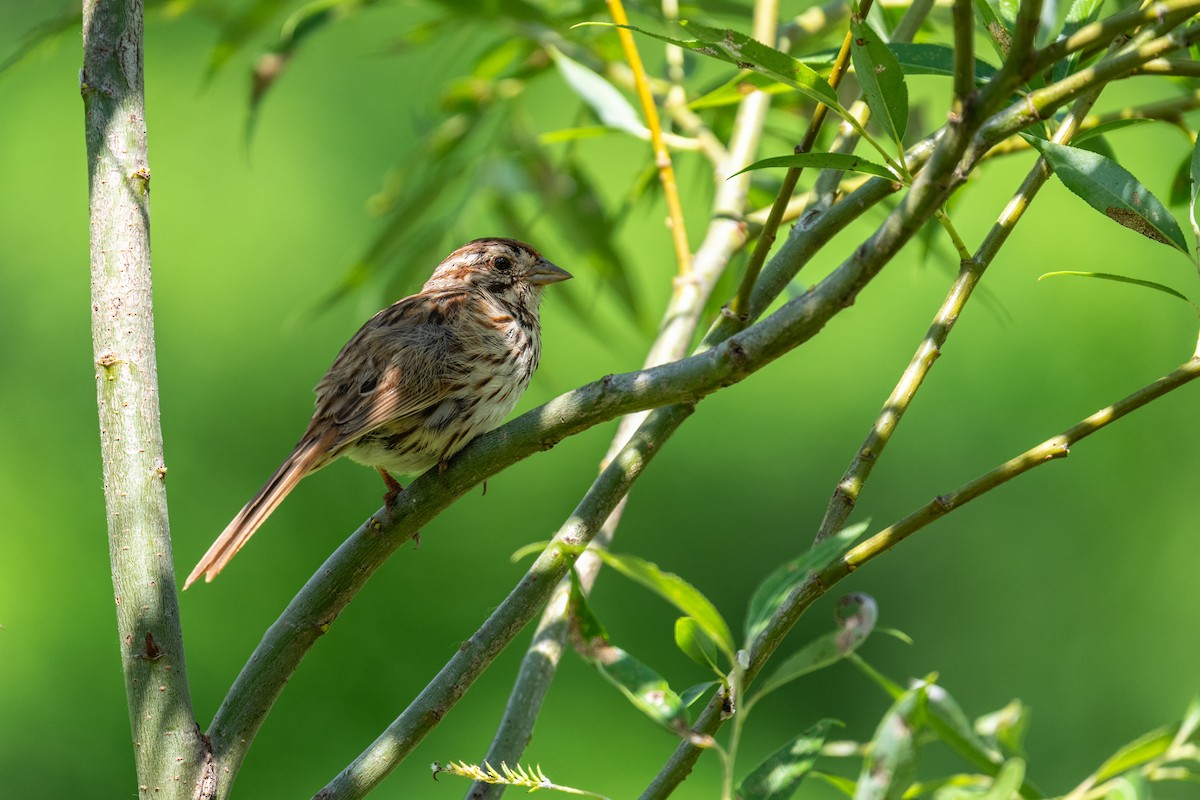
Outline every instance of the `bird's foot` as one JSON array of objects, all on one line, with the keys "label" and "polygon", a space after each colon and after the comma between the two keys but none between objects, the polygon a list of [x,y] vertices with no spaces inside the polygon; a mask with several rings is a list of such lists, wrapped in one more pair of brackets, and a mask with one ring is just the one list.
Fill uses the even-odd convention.
[{"label": "bird's foot", "polygon": [[396,501],[403,489],[402,485],[384,469],[377,467],[377,470],[383,479],[388,489],[383,498],[385,506],[390,510],[393,508]]}]

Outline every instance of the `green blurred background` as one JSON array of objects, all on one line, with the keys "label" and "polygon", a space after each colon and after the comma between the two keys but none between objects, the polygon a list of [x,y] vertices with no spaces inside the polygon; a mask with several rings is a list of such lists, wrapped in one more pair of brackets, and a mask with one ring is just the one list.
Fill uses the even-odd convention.
[{"label": "green blurred background", "polygon": [[[464,54],[486,23],[437,50],[391,53],[390,38],[430,12],[418,4],[391,3],[358,15],[313,37],[271,93],[249,147],[243,139],[249,66],[271,36],[256,38],[207,84],[203,76],[217,33],[203,13],[150,16],[146,56],[159,366],[177,575],[183,574],[289,450],[311,412],[311,388],[347,337],[387,299],[369,288],[317,315],[307,313],[339,281],[379,228],[366,203],[436,114],[434,93],[469,67]],[[913,647],[882,636],[864,646],[865,658],[896,680],[935,672],[972,717],[1019,697],[1033,707],[1029,774],[1049,792],[1065,792],[1123,742],[1178,717],[1199,686],[1197,473],[1200,463],[1197,387],[1185,388],[1077,446],[1069,459],[1035,471],[941,521],[836,587],[875,595],[883,624],[907,631]],[[130,797],[137,795],[117,651],[99,468],[89,322],[87,204],[77,30],[50,41],[0,79],[0,374],[3,418],[0,499],[7,514],[0,559],[0,791],[11,798]],[[1101,282],[1034,280],[1049,269],[1099,269],[1159,280],[1197,297],[1196,275],[1177,254],[1104,220],[1052,182],[986,277],[989,297],[971,306],[866,491],[857,516],[882,526],[1170,370],[1193,351],[1197,320],[1185,305],[1153,292]],[[906,252],[812,343],[741,384],[704,401],[635,488],[616,544],[691,580],[736,624],[758,579],[807,545],[834,485],[924,331],[949,282],[950,268]],[[263,728],[239,777],[236,798],[308,797],[367,745],[474,630],[523,572],[508,555],[553,533],[591,481],[614,426],[608,423],[511,468],[424,528],[420,550],[403,549],[384,567],[301,666]],[[181,600],[193,697],[203,725],[268,624],[328,552],[378,506],[381,486],[374,473],[345,462],[305,482],[217,583],[192,589]],[[636,796],[676,744],[573,656],[566,657],[527,756],[557,781],[621,798]],[[543,365],[521,410],[602,375],[639,367],[647,335],[634,329],[592,271],[576,270],[576,295],[594,314],[582,321],[550,290],[545,304]],[[460,779],[429,780],[429,761],[480,760],[502,710],[527,634],[485,676],[375,796],[456,798],[468,788]],[[889,701],[853,667],[842,665],[788,687],[749,721],[744,769],[821,716],[844,720],[846,738],[868,739]],[[707,677],[671,645],[672,610],[639,589],[605,573],[593,601],[614,639],[684,688]],[[674,265],[660,205],[647,205],[617,235],[652,320],[667,292]],[[1163,198],[1188,145],[1178,131],[1154,124],[1112,136],[1127,166]],[[978,241],[1030,163],[1027,155],[987,166],[954,217],[969,244]],[[619,200],[646,159],[644,143],[609,136],[579,146],[610,200]],[[579,244],[537,225],[517,231],[465,214],[446,220],[442,251],[480,234],[527,237],[567,269],[583,259]],[[0,58],[12,52],[25,32],[64,5],[0,2]],[[704,168],[684,157],[679,170],[697,244],[709,189]],[[1103,107],[1172,94],[1170,85],[1145,79],[1113,90]],[[716,760],[707,756],[677,798],[716,797]],[[787,648],[832,626],[832,597],[802,619]],[[861,224],[839,240],[804,279],[814,282],[869,230]],[[966,768],[936,745],[925,753],[923,775]],[[564,103],[562,87],[547,79],[525,107]],[[949,85],[924,77],[916,89],[942,97]],[[427,264],[397,294],[413,292],[434,263]]]}]

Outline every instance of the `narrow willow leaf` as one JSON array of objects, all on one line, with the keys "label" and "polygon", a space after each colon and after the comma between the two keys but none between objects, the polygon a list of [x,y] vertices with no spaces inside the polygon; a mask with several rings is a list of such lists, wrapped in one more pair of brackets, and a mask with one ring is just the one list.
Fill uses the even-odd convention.
[{"label": "narrow willow leaf", "polygon": [[547,131],[538,135],[538,144],[546,145],[585,139],[598,138],[617,134],[618,132],[610,127],[602,125],[591,125]]},{"label": "narrow willow leaf", "polygon": [[877,670],[856,653],[852,653],[847,657],[848,661],[856,666],[869,678],[873,681],[886,693],[894,699],[901,697],[906,691],[903,686],[893,681],[881,672]]},{"label": "narrow willow leaf", "polygon": [[1045,0],[1042,5],[1038,28],[1035,34],[1035,46],[1040,48],[1055,40],[1062,30],[1071,6],[1069,0],[1062,2],[1058,0]]},{"label": "narrow willow leaf", "polygon": [[1153,194],[1129,172],[1112,160],[1085,150],[1029,137],[1029,142],[1041,152],[1065,186],[1094,208],[1120,224],[1149,238],[1167,245],[1187,254],[1187,246],[1178,224],[1169,212]]},{"label": "narrow willow leaf", "polygon": [[[954,76],[954,54],[952,48],[944,45],[925,43],[888,43],[888,49],[893,53],[905,74],[910,75],[925,74],[947,76]],[[975,75],[976,83],[982,85],[988,82],[996,73],[996,67],[976,57],[975,62]]]},{"label": "narrow willow leaf", "polygon": [[1189,210],[1189,218],[1198,241],[1200,244],[1200,220],[1197,216],[1197,199],[1200,194],[1200,138],[1198,138],[1197,143],[1193,149],[1191,160],[1191,198]]},{"label": "narrow willow leaf", "polygon": [[598,549],[597,554],[611,567],[654,592],[693,619],[732,662],[735,648],[731,632],[726,622],[709,599],[687,582],[675,574],[662,571],[657,565],[631,555],[621,555]]},{"label": "narrow willow leaf", "polygon": [[690,102],[687,106],[694,110],[727,106],[741,102],[750,91],[760,91],[773,95],[796,91],[793,86],[778,81],[757,72],[747,71],[737,75],[719,87]]},{"label": "narrow willow leaf", "polygon": [[721,650],[693,617],[681,617],[676,620],[674,632],[676,646],[695,662],[702,666],[709,667],[723,677],[725,673],[719,668],[718,663]]},{"label": "narrow willow leaf", "polygon": [[930,685],[927,689],[928,724],[930,729],[953,750],[970,763],[993,776],[1003,762],[1003,757],[997,750],[991,747],[980,737],[955,699],[942,686]]},{"label": "narrow willow leaf", "polygon": [[1106,792],[1103,796],[1103,800],[1146,800],[1149,796],[1145,781],[1139,773],[1131,773],[1113,780],[1105,786]]},{"label": "narrow willow leaf", "polygon": [[1176,734],[1174,746],[1179,746],[1190,741],[1200,728],[1200,697],[1193,697]]},{"label": "narrow willow leaf", "polygon": [[745,623],[746,644],[751,644],[767,625],[775,612],[787,598],[793,588],[808,580],[811,575],[823,569],[843,554],[866,529],[869,523],[863,522],[846,528],[820,542],[813,545],[807,552],[778,568],[761,583],[750,600]]},{"label": "narrow willow leaf", "polygon": [[1082,131],[1073,137],[1071,141],[1073,146],[1077,146],[1081,143],[1095,137],[1104,135],[1123,128],[1154,122],[1156,121],[1148,118],[1126,118],[1110,120]]},{"label": "narrow willow leaf", "polygon": [[973,726],[976,733],[1013,755],[1024,756],[1023,742],[1031,719],[1031,710],[1018,699],[1014,699],[1004,707],[994,712],[978,717]]},{"label": "narrow willow leaf", "polygon": [[915,779],[919,755],[917,736],[923,719],[926,687],[922,685],[903,694],[883,717],[872,740],[868,757],[865,761],[856,786],[854,800],[899,800]]},{"label": "narrow willow leaf", "polygon": [[624,96],[602,76],[567,56],[551,46],[548,50],[560,73],[568,85],[593,111],[604,125],[636,135],[646,130],[639,114]]},{"label": "narrow willow leaf", "polygon": [[833,720],[825,719],[817,723],[776,751],[749,773],[739,784],[736,796],[741,800],[786,800],[792,796],[810,772],[833,725],[838,724]]},{"label": "narrow willow leaf", "polygon": [[220,27],[217,40],[210,53],[205,79],[210,79],[252,38],[260,33],[270,22],[273,16],[288,4],[288,0],[255,0],[238,13],[231,15]]},{"label": "narrow willow leaf", "polygon": [[[634,31],[737,66],[742,69],[752,69],[791,86],[812,98],[844,112],[832,87],[814,70],[795,58],[736,31],[709,28],[695,23],[687,23],[686,30],[695,35],[696,39],[679,39],[652,32],[635,26],[622,26]],[[610,23],[589,22],[583,25],[610,25]]]},{"label": "narrow willow leaf", "polygon": [[710,690],[722,684],[718,681],[707,681],[688,688],[680,694],[681,701],[685,707],[690,707]]},{"label": "narrow willow leaf", "polygon": [[[1062,36],[1069,37],[1085,25],[1092,23],[1099,18],[1103,4],[1103,0],[1075,0],[1070,5],[1061,32]],[[1052,81],[1057,82],[1073,72],[1079,59],[1079,53],[1077,52],[1056,63],[1052,71]]]},{"label": "narrow willow leaf", "polygon": [[75,32],[77,36],[82,23],[82,17],[78,4],[72,9],[64,10],[57,15],[29,29],[23,34],[19,43],[14,51],[0,63],[0,75],[25,59],[43,45],[69,31]]},{"label": "narrow willow leaf", "polygon": [[1196,224],[1192,216],[1190,205],[1192,188],[1191,168],[1192,164],[1192,153],[1189,153],[1178,165],[1173,175],[1168,201],[1169,206],[1189,206],[1189,216],[1194,232],[1196,229]]},{"label": "narrow willow leaf", "polygon": [[845,597],[838,603],[837,620],[839,629],[818,637],[780,663],[768,677],[763,680],[754,697],[754,702],[778,688],[798,678],[841,661],[856,650],[868,637],[874,628],[878,616],[877,605],[873,598],[863,593],[854,593]]},{"label": "narrow willow leaf", "polygon": [[898,146],[902,145],[908,119],[908,92],[901,67],[897,59],[877,32],[865,21],[852,16],[851,25],[853,36],[851,44],[851,54],[856,76],[873,116]]},{"label": "narrow willow leaf", "polygon": [[831,169],[867,174],[894,180],[900,179],[886,167],[851,154],[831,153],[804,153],[799,154],[771,157],[753,163],[730,176],[733,177],[748,171],[775,167],[800,168]]},{"label": "narrow willow leaf", "polygon": [[856,785],[854,781],[845,777],[817,770],[813,770],[809,773],[813,777],[818,778],[837,790],[847,797],[853,798],[855,794]]},{"label": "narrow willow leaf", "polygon": [[1152,289],[1159,291],[1184,301],[1195,308],[1195,306],[1185,295],[1170,287],[1160,283],[1116,274],[1082,271],[1056,271],[1040,275],[1038,281],[1048,277],[1069,276],[1086,277],[1130,284]]},{"label": "narrow willow leaf", "polygon": [[1127,771],[1141,766],[1152,760],[1165,754],[1172,745],[1176,731],[1176,727],[1163,727],[1147,733],[1122,747],[1101,765],[1094,775],[1094,782],[1098,785]]},{"label": "narrow willow leaf", "polygon": [[994,779],[991,788],[978,799],[981,800],[1011,800],[1018,792],[1024,781],[1025,771],[1025,762],[1017,757],[1005,762]]},{"label": "narrow willow leaf", "polygon": [[570,637],[576,652],[593,666],[637,708],[647,716],[673,733],[682,734],[688,727],[686,708],[680,697],[671,690],[667,682],[655,671],[620,648],[611,644],[606,631],[590,609],[573,570],[569,608]]},{"label": "narrow willow leaf", "polygon": [[977,11],[994,49],[1001,58],[1006,58],[1012,41],[1011,23],[1002,19],[997,7],[993,6],[988,0],[974,0]]}]

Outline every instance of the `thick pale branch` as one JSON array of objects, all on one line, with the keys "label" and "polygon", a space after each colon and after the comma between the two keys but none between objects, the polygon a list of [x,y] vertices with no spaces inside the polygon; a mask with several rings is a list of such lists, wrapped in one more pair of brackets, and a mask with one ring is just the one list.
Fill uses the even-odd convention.
[{"label": "thick pale branch", "polygon": [[89,191],[93,341],[110,555],[120,646],[138,778],[143,795],[187,799],[211,785],[205,782],[206,751],[193,716],[187,680],[169,537],[155,351],[149,237],[149,179],[142,62],[142,2],[83,3],[83,67],[81,73],[89,179]]}]

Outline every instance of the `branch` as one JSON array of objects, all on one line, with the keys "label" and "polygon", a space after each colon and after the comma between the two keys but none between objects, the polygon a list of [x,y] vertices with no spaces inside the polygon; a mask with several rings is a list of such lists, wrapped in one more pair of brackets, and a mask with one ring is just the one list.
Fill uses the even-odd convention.
[{"label": "branch", "polygon": [[110,556],[120,647],[138,780],[143,792],[166,798],[190,798],[200,789],[206,750],[195,721],[188,689],[169,534],[155,351],[149,236],[149,174],[144,104],[142,2],[129,0],[122,2],[83,2],[83,67],[81,73],[89,179],[92,329]]},{"label": "branch", "polygon": [[632,31],[628,29],[628,19],[621,0],[606,0],[616,28],[618,37],[633,75],[636,90],[650,134],[655,160],[669,213],[669,226],[675,248],[679,276],[685,277],[691,272],[691,254],[681,202],[669,151],[664,143],[662,127],[648,82],[645,69],[639,55]]},{"label": "branch", "polygon": [[[1117,402],[1098,411],[1084,420],[950,493],[939,496],[917,511],[858,545],[793,591],[752,647],[746,675],[747,686],[760,671],[783,639],[807,609],[841,580],[874,558],[886,552],[912,534],[960,506],[1036,467],[1067,455],[1072,445],[1148,403],[1200,377],[1200,357],[1194,357],[1174,371]],[[691,771],[702,750],[684,741],[641,796],[641,800],[661,800],[669,796]],[[691,730],[695,734],[712,736],[722,724],[723,697],[718,696],[706,706]]]},{"label": "branch", "polygon": [[539,558],[504,601],[472,637],[465,642],[440,672],[372,745],[315,796],[313,800],[355,800],[366,795],[396,767],[460,699],[479,676],[539,610],[648,463],[658,449],[648,445],[653,439],[667,437],[692,413],[692,404],[682,404],[657,411],[636,435],[604,471]]},{"label": "branch", "polygon": [[[836,488],[818,530],[816,541],[820,541],[834,534],[843,527],[875,465],[935,362],[982,276],[1051,173],[1044,158],[1039,158],[1001,214],[974,255],[962,263],[958,274],[926,334],[872,427]],[[1064,144],[1076,133],[1099,95],[1101,89],[1096,89],[1080,99],[1052,137],[1053,142]]]},{"label": "branch", "polygon": [[[791,167],[787,170],[767,218],[761,229],[735,296],[728,307],[727,317],[740,326],[744,326],[754,319],[750,313],[751,297],[761,270],[776,239],[778,229],[802,173],[802,168]],[[810,152],[823,126],[829,110],[825,103],[818,103],[801,141],[795,148],[797,155]],[[850,65],[852,34],[847,31],[828,78],[828,84],[836,90]],[[861,13],[865,15],[873,0],[863,0]]]},{"label": "branch", "polygon": [[[645,369],[680,359],[686,355],[711,292],[735,252],[745,244],[747,233],[744,217],[751,177],[747,172],[729,179],[725,178],[751,160],[757,148],[771,98],[766,93],[754,92],[741,101],[732,130],[729,149],[715,171],[715,193],[708,232],[694,259],[692,274],[686,279],[677,279],[656,338],[646,358]],[[485,759],[487,763],[517,763],[528,743],[543,700],[553,678],[566,636],[566,603],[570,583],[563,580],[551,596],[521,666],[503,716]],[[602,466],[607,467],[646,419],[646,412],[623,416]],[[602,527],[593,546],[608,546],[620,521],[626,498],[621,499]],[[590,588],[601,562],[589,553],[584,553],[574,565],[586,590]],[[467,800],[483,800],[500,796],[503,786],[476,782],[468,791]],[[654,449],[660,448],[666,440],[662,438],[650,441]]]}]

